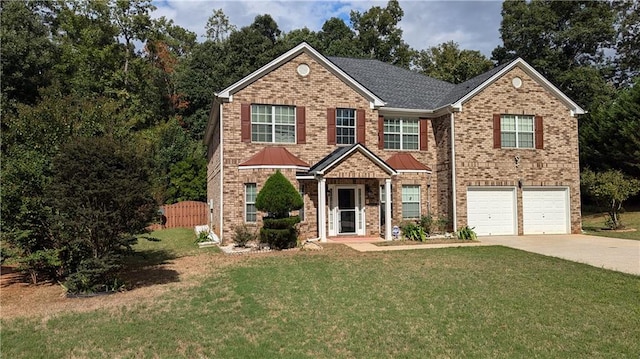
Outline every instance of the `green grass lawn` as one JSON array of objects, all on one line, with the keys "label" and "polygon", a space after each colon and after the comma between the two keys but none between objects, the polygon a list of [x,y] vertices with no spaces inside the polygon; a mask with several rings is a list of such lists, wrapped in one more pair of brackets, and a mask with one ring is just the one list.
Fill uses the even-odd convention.
[{"label": "green grass lawn", "polygon": [[[206,274],[198,285],[167,292],[161,296],[118,308],[2,321],[1,352],[5,358],[196,358],[434,358],[467,357],[475,358],[555,357],[578,358],[591,357],[636,358],[640,350],[640,277],[500,247],[453,248],[377,253],[358,253],[335,243],[315,252],[289,252],[238,257],[209,252],[198,254],[199,259],[210,262],[215,269]],[[167,248],[184,248],[165,239]],[[160,242],[142,243],[142,247]]]},{"label": "green grass lawn", "polygon": [[640,210],[638,211],[631,211],[622,213],[621,218],[623,223],[627,229],[635,229],[635,231],[614,231],[606,230],[605,222],[606,220],[605,213],[584,213],[582,216],[582,223],[583,229],[587,234],[601,236],[627,239],[640,240]]}]

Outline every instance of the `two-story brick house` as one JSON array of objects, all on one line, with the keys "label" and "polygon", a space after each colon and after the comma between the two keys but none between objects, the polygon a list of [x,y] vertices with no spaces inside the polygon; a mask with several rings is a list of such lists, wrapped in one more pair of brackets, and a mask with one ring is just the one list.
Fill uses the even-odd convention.
[{"label": "two-story brick house", "polygon": [[223,241],[231,240],[232,226],[245,223],[260,226],[262,214],[255,210],[255,197],[269,175],[279,169],[300,191],[304,200],[300,229],[302,238],[327,238],[341,235],[391,238],[392,225],[428,214],[449,220],[452,230],[468,224],[480,235],[551,233],[575,233],[581,230],[579,180],[577,115],[585,112],[522,59],[502,65],[464,83],[455,85],[374,60],[325,57],[306,43],[302,43],[251,74],[215,95],[205,138],[208,149],[207,193],[212,210],[212,224]]}]

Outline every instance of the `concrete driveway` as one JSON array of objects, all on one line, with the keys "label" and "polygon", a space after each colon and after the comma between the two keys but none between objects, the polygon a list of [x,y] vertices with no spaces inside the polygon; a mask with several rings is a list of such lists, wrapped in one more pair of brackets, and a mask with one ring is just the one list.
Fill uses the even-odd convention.
[{"label": "concrete driveway", "polygon": [[640,241],[584,235],[527,235],[525,236],[502,236],[480,237],[479,241],[486,245],[500,245],[512,248],[587,264],[594,266],[636,275],[640,275]]}]

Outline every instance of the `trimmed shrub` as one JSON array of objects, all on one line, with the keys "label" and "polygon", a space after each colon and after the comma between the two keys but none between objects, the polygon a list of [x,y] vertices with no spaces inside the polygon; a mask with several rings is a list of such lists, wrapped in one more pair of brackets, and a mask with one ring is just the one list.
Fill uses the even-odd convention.
[{"label": "trimmed shrub", "polygon": [[268,213],[263,219],[263,228],[260,229],[260,241],[267,244],[273,249],[284,249],[291,248],[296,246],[298,233],[296,225],[300,220],[298,216],[290,217],[289,213],[294,210],[300,209],[303,205],[303,201],[299,193],[289,181],[280,171],[278,171],[269,177],[256,197],[256,208],[261,211]]},{"label": "trimmed shrub", "polygon": [[297,245],[298,230],[294,227],[279,229],[267,228],[263,227],[260,231],[260,241],[268,244],[271,249],[275,249],[279,250],[293,248]]},{"label": "trimmed shrub", "polygon": [[299,209],[303,206],[303,201],[299,193],[283,174],[279,170],[268,178],[263,187],[258,194],[256,198],[256,209],[267,213],[269,217],[276,218],[284,218],[289,217],[289,212]]}]

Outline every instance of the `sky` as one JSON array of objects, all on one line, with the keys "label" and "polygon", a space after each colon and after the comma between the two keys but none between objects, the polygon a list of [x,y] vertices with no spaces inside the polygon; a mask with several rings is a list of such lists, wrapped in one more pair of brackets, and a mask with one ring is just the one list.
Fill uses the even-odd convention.
[{"label": "sky", "polygon": [[[272,1],[242,0],[230,1],[194,0],[157,0],[152,3],[157,7],[152,16],[157,17],[163,16],[173,20],[175,24],[194,32],[199,36],[199,42],[204,40],[206,22],[215,10],[221,8],[233,24],[239,28],[251,24],[257,15],[270,14],[277,23],[281,31],[285,32],[306,27],[314,31],[320,30],[325,21],[332,17],[343,18],[348,25],[349,14],[351,10],[363,12],[374,6],[386,7],[386,1],[328,1],[324,0]],[[422,50],[449,41],[457,42],[461,49],[478,50],[489,58],[493,49],[501,43],[499,32],[501,17],[501,1],[443,1],[421,0],[408,1],[400,0],[400,5],[405,13],[399,25],[403,32],[403,38],[413,49]]]}]

